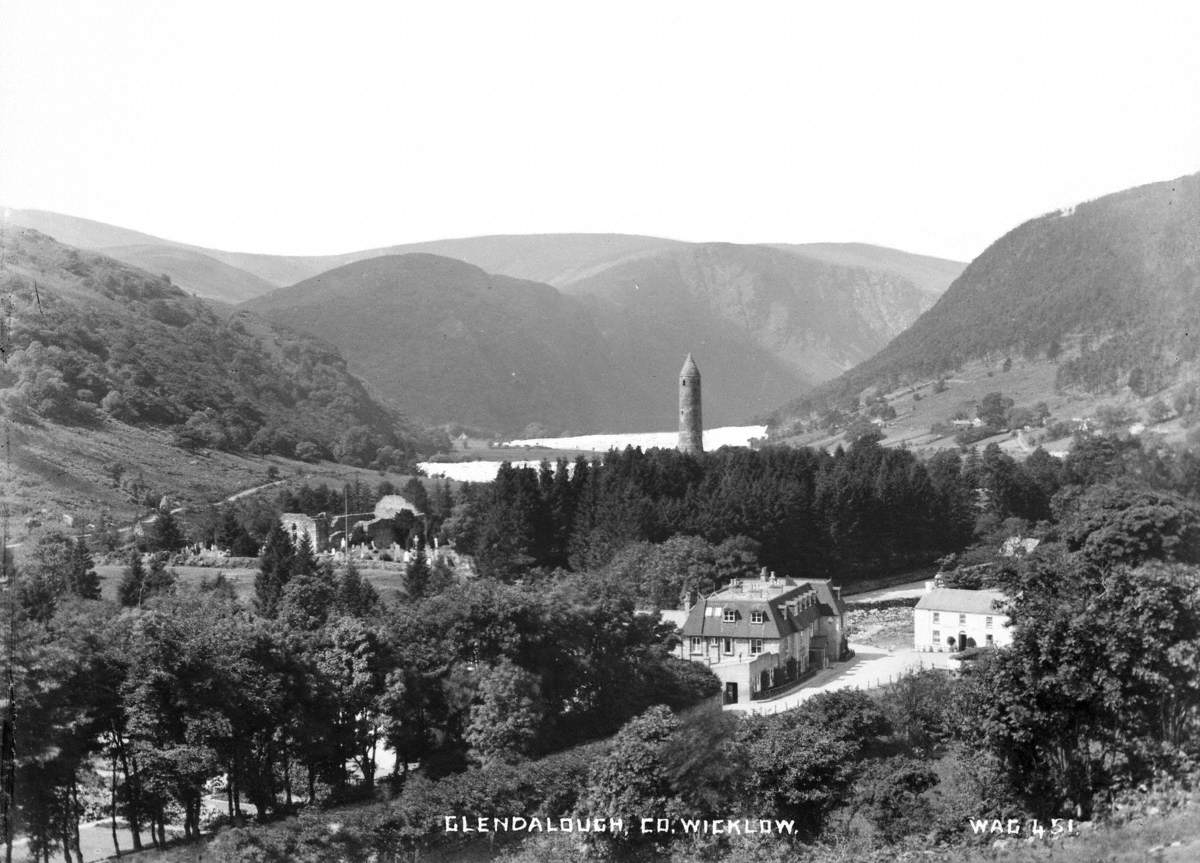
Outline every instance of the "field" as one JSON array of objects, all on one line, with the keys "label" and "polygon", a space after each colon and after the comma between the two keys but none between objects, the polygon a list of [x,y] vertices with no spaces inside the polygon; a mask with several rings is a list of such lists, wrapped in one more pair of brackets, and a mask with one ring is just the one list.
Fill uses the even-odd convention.
[{"label": "field", "polygon": [[[932,425],[950,422],[958,412],[969,418],[974,416],[975,405],[988,393],[1000,392],[1020,407],[1031,407],[1039,402],[1045,401],[1053,419],[1065,421],[1092,416],[1101,405],[1125,405],[1145,418],[1145,400],[1137,399],[1128,392],[1112,395],[1098,395],[1055,391],[1056,363],[1045,360],[1028,360],[1013,356],[1011,368],[1004,372],[1002,361],[970,363],[945,379],[946,389],[940,393],[934,392],[936,380],[929,380],[885,394],[886,401],[896,412],[895,419],[888,421],[881,430],[885,434],[884,445],[909,447],[918,451],[932,451],[958,447],[953,435],[942,436],[931,433]],[[976,443],[979,449],[994,441],[1015,457],[1028,454],[1039,445],[1052,452],[1069,450],[1070,439],[1042,440],[1023,438],[1008,432]],[[787,438],[786,443],[830,449],[846,442],[839,430],[834,433],[813,432]],[[1167,422],[1150,429],[1169,440],[1182,439],[1183,431],[1178,422]]]},{"label": "field", "polygon": [[339,485],[359,480],[373,487],[385,479],[400,486],[407,476],[324,462],[313,464],[272,456],[261,457],[206,450],[188,452],[172,445],[169,432],[139,429],[113,421],[94,428],[46,425],[39,428],[11,425],[12,462],[6,484],[12,518],[10,529],[13,540],[20,541],[27,535],[51,529],[74,530],[105,513],[118,524],[127,525],[152,511],[146,502],[168,497],[173,506],[195,507],[218,502],[245,490],[274,483]]}]

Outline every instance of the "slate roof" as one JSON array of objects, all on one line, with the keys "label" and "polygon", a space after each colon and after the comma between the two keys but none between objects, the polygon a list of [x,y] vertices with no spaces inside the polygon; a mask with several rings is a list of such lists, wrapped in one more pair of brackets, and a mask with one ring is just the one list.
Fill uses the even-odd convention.
[{"label": "slate roof", "polygon": [[825,616],[839,616],[844,614],[846,607],[844,603],[833,589],[831,580],[826,579],[808,581],[817,594],[821,614]]},{"label": "slate roof", "polygon": [[925,593],[917,603],[916,608],[920,609],[958,613],[982,614],[986,615],[999,613],[992,603],[1007,603],[1007,598],[1002,592],[991,590],[975,590],[952,588],[935,588]]},{"label": "slate roof", "polygon": [[[820,611],[816,604],[800,609],[790,618],[784,613],[788,603],[814,594],[812,588],[808,583],[798,583],[786,579],[773,583],[751,580],[738,585],[733,585],[702,599],[692,607],[682,628],[684,637],[701,636],[777,639],[783,638],[808,626],[818,618]],[[764,623],[752,623],[752,614],[755,610],[765,612]],[[726,610],[734,610],[736,620],[726,622],[724,618]]]}]

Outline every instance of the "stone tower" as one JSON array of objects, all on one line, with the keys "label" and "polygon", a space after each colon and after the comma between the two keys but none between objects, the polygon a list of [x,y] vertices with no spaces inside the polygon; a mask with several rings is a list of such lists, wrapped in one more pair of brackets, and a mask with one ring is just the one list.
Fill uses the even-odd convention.
[{"label": "stone tower", "polygon": [[680,452],[698,454],[703,452],[701,398],[701,378],[699,370],[689,352],[680,373],[679,400],[679,436],[677,448]]}]

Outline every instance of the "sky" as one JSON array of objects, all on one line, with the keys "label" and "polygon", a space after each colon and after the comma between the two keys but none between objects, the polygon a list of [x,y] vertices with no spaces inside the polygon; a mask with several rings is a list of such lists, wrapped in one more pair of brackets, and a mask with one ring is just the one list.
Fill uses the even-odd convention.
[{"label": "sky", "polygon": [[1200,2],[932,2],[485,2],[365,3],[0,0],[0,206],[60,211],[207,247],[280,254],[324,254],[422,240],[496,233],[623,232],[697,241],[766,242],[859,241],[967,261],[1028,217],[1132,186],[1200,171]]}]

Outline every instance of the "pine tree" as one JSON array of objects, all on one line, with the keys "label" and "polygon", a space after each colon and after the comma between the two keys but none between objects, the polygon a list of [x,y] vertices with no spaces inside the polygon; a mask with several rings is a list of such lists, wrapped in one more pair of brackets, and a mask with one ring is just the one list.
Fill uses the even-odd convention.
[{"label": "pine tree", "polygon": [[430,498],[424,485],[418,478],[414,477],[408,480],[403,487],[402,493],[414,506],[419,513],[428,514],[430,510]]},{"label": "pine tree", "polygon": [[222,510],[216,532],[215,539],[217,546],[234,554],[234,548],[243,530],[232,508],[227,506]]},{"label": "pine tree", "polygon": [[369,615],[378,607],[379,597],[377,591],[370,583],[364,580],[352,560],[347,559],[347,564],[338,582],[337,601],[340,610],[347,615],[361,618]]},{"label": "pine tree", "polygon": [[145,572],[140,552],[133,550],[130,555],[127,567],[122,571],[122,578],[118,588],[118,600],[121,605],[127,607],[135,607],[141,604],[145,578]]},{"label": "pine tree", "polygon": [[405,571],[404,580],[405,592],[410,600],[419,600],[425,596],[429,586],[431,572],[423,548],[419,546],[414,551]]},{"label": "pine tree", "polygon": [[185,547],[186,541],[176,519],[168,509],[164,508],[159,511],[155,519],[151,542],[154,550],[173,552]]},{"label": "pine tree", "polygon": [[84,539],[79,536],[72,550],[69,578],[69,590],[80,597],[88,599],[99,599],[101,594],[100,587],[100,580],[94,568],[94,563],[89,549]]},{"label": "pine tree", "polygon": [[284,586],[290,578],[293,564],[294,550],[290,537],[280,522],[276,520],[268,533],[260,560],[260,570],[255,580],[255,599],[258,610],[263,616],[274,617],[277,612],[279,600]]}]

